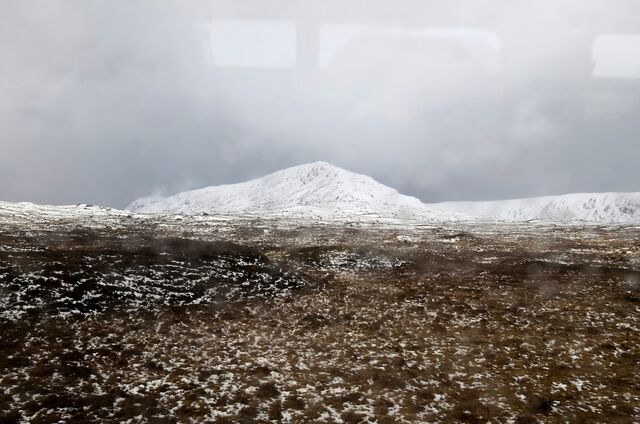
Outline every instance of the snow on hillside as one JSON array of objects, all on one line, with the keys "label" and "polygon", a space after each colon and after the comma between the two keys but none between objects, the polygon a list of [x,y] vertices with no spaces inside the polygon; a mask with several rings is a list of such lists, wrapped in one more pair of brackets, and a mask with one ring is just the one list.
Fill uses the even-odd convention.
[{"label": "snow on hillside", "polygon": [[316,162],[282,170],[254,180],[242,183],[209,187],[180,193],[167,198],[144,198],[134,201],[127,209],[142,213],[166,213],[192,215],[205,213],[238,214],[287,214],[334,217],[371,214],[381,216],[407,217],[424,216],[444,218],[452,215],[429,211],[427,207],[416,198],[400,194],[396,190],[378,183],[370,177],[350,172],[324,162]]},{"label": "snow on hillside", "polygon": [[431,208],[445,212],[460,213],[471,215],[484,219],[503,221],[521,221],[536,220],[562,222],[567,223],[574,222],[640,224],[640,192],[636,193],[582,193],[512,200],[483,202],[450,202],[427,205]]},{"label": "snow on hillside", "polygon": [[52,205],[42,205],[29,202],[10,202],[0,201],[0,224],[5,220],[14,220],[22,218],[53,218],[83,219],[91,217],[99,218],[102,217],[119,217],[128,215],[126,211],[96,205],[84,204],[56,206]]},{"label": "snow on hillside", "polygon": [[616,193],[578,194],[489,202],[456,202],[425,204],[416,198],[400,194],[396,190],[381,184],[367,176],[350,172],[324,162],[315,162],[282,170],[254,180],[242,183],[208,187],[196,190],[183,192],[167,198],[147,197],[139,199],[130,204],[127,209],[138,213],[196,215],[205,214],[243,214],[265,216],[293,216],[308,219],[351,219],[356,217],[365,219],[382,217],[415,220],[434,220],[438,221],[455,220],[525,221],[534,220],[569,223],[574,222],[640,224],[640,193]]}]

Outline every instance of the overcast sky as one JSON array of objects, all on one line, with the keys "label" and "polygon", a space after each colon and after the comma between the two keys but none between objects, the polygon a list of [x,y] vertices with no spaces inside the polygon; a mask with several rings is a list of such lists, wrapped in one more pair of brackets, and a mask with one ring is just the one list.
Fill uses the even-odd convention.
[{"label": "overcast sky", "polygon": [[[0,4],[0,200],[57,204],[92,203],[121,207],[138,197],[171,193],[203,186],[245,181],[285,167],[320,159],[368,176],[424,201],[495,199],[590,191],[640,191],[640,14],[629,1],[561,0],[549,5],[539,1],[377,1],[260,1],[268,16],[247,1],[45,1],[3,0]],[[316,20],[317,44],[304,44],[293,19]],[[316,58],[310,66],[301,56]]]}]

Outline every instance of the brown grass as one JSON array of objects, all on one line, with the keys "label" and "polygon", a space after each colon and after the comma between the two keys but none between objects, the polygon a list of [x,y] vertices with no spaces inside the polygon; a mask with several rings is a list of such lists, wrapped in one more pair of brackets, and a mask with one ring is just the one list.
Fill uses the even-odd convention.
[{"label": "brown grass", "polygon": [[[515,226],[502,229],[481,226],[465,230],[436,228],[410,231],[315,228],[271,232],[270,239],[257,238],[263,232],[255,230],[230,234],[243,246],[255,239],[251,252],[307,276],[315,285],[280,299],[255,299],[219,305],[156,306],[128,312],[109,307],[96,316],[57,317],[39,312],[21,321],[0,321],[0,423],[27,420],[34,422],[119,422],[141,416],[150,422],[208,421],[213,422],[363,422],[367,419],[379,422],[609,422],[630,423],[640,421],[640,392],[638,368],[640,361],[640,316],[638,292],[626,283],[640,280],[640,240],[636,230],[572,229]],[[103,234],[73,233],[72,240],[56,237],[55,249],[81,249],[89,256],[114,242]],[[202,256],[201,245],[174,241],[163,244],[181,254]],[[416,242],[399,242],[396,235],[410,234]],[[4,238],[5,245],[18,241]]]}]

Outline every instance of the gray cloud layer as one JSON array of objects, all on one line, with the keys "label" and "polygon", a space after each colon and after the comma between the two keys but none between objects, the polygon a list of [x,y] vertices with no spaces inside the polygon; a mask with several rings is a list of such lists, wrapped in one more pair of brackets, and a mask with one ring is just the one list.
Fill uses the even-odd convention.
[{"label": "gray cloud layer", "polygon": [[[368,39],[350,44],[336,57],[337,65],[322,72],[229,70],[212,67],[204,53],[208,36],[204,25],[223,11],[233,14],[236,2],[130,1],[74,1],[47,2],[7,0],[0,7],[0,199],[60,204],[86,202],[122,207],[140,196],[245,180],[306,161],[323,160],[369,176],[425,201],[491,199],[586,191],[640,191],[640,118],[640,91],[636,80],[600,87],[584,75],[585,42],[605,21],[610,32],[626,31],[631,19],[640,33],[640,13],[631,13],[628,2],[562,1],[543,7],[539,1],[495,0],[469,3],[463,11],[466,19],[497,31],[503,46],[503,72],[495,74],[483,71],[469,52],[443,42],[417,46],[408,40]],[[447,11],[446,3],[414,1],[403,2],[426,14],[425,7]],[[273,8],[293,8],[293,2],[273,1]],[[380,6],[380,19],[390,12]]]}]

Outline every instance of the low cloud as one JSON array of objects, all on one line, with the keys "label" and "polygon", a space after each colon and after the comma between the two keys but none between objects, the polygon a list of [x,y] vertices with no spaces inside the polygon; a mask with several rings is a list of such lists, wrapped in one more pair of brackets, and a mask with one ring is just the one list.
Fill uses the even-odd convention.
[{"label": "low cloud", "polygon": [[[562,1],[546,8],[533,1],[490,1],[455,12],[442,5],[439,15],[455,15],[471,26],[446,30],[377,24],[334,47],[316,70],[243,68],[213,66],[210,26],[215,19],[246,13],[232,2],[167,2],[135,1],[126,3],[63,1],[52,5],[15,1],[4,2],[0,15],[0,199],[54,203],[88,202],[123,207],[136,197],[244,180],[302,162],[322,160],[365,174],[425,201],[508,198],[581,191],[637,191],[640,171],[637,165],[640,106],[638,80],[593,80],[589,42],[606,22],[608,31],[640,27],[640,16],[628,2]],[[358,15],[346,2],[340,2],[333,15],[348,17]],[[296,3],[275,2],[269,13],[293,11]],[[376,21],[383,22],[391,6],[381,3]],[[427,6],[417,1],[405,3],[419,15]]]}]

